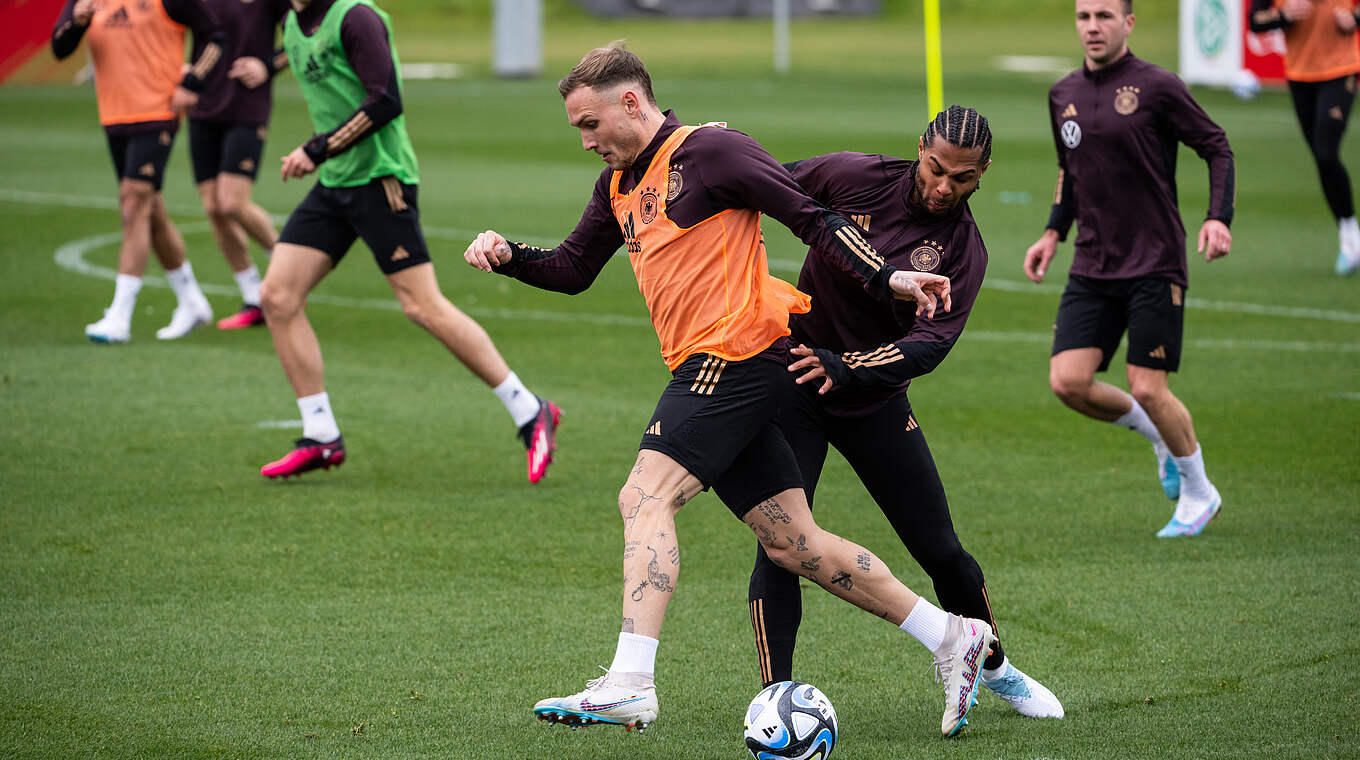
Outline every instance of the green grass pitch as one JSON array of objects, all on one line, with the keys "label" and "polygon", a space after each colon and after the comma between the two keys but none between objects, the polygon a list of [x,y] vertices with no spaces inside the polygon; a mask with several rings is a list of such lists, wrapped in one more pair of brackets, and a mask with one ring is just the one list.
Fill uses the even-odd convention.
[{"label": "green grass pitch", "polygon": [[[684,567],[659,654],[662,718],[642,736],[541,726],[528,710],[537,698],[573,692],[610,660],[618,627],[620,523],[614,501],[666,374],[626,261],[614,261],[585,295],[557,296],[469,270],[459,254],[480,229],[551,246],[571,231],[600,167],[568,126],[553,83],[587,48],[624,36],[652,67],[659,101],[688,122],[723,120],[757,138],[782,161],[840,149],[910,154],[925,123],[920,28],[910,7],[878,21],[795,22],[791,76],[771,76],[769,22],[664,23],[593,20],[550,4],[545,76],[525,82],[489,79],[486,14],[416,2],[393,13],[403,60],[464,63],[464,79],[406,83],[407,120],[422,166],[421,208],[445,293],[480,320],[527,384],[565,408],[558,461],[540,486],[524,482],[522,449],[495,397],[401,314],[362,245],[324,282],[308,311],[325,350],[327,384],[352,457],[342,469],[281,483],[262,481],[256,468],[290,446],[297,411],[266,332],[200,331],[174,344],[154,340],[174,304],[164,286],[144,287],[128,346],[94,347],[80,332],[109,301],[118,230],[113,177],[88,88],[3,87],[0,100],[0,756],[12,758],[742,758],[741,711],[759,687],[744,595],[755,542],[710,494],[687,505],[679,518]],[[1043,288],[1024,282],[1019,261],[1045,221],[1056,167],[1043,99],[1055,75],[999,71],[997,54],[1056,55],[1077,66],[1078,45],[1062,9],[1031,18],[972,2],[945,18],[946,101],[979,107],[995,130],[994,163],[972,205],[992,254],[987,283],[965,336],[939,371],[912,384],[912,400],[945,479],[958,533],[984,569],[1009,655],[1058,694],[1068,713],[1060,723],[1024,720],[987,692],[961,738],[938,737],[941,698],[924,651],[901,632],[808,586],[796,673],[831,696],[843,721],[837,758],[1343,758],[1360,756],[1360,651],[1353,629],[1360,592],[1360,283],[1331,275],[1336,235],[1285,94],[1273,90],[1250,102],[1198,88],[1199,101],[1229,132],[1239,167],[1233,254],[1209,266],[1192,256],[1185,361],[1172,386],[1192,411],[1225,512],[1198,540],[1154,539],[1170,513],[1141,438],[1065,411],[1046,387],[1047,345],[1070,245]],[[818,498],[820,522],[876,551],[909,586],[934,596],[846,466],[833,456]],[[181,131],[164,192],[219,316],[236,308],[235,289],[198,208]],[[282,79],[256,200],[285,216],[309,185],[279,182],[272,166],[310,133],[295,86]],[[1174,9],[1141,3],[1134,51],[1174,69]],[[1204,164],[1181,151],[1181,208],[1193,235],[1207,201]],[[775,273],[792,279],[804,249],[773,222],[765,227]],[[1360,169],[1354,138],[1344,156]]]}]

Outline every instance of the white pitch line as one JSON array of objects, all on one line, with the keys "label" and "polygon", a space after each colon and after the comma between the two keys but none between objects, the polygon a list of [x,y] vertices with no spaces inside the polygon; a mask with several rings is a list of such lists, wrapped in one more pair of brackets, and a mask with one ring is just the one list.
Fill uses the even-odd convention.
[{"label": "white pitch line", "polygon": [[[1186,296],[1186,307],[1214,311],[1348,323],[1360,323],[1360,312],[1300,307],[1279,306],[1244,302],[1210,300]],[[0,188],[0,200],[46,205],[115,210],[118,202],[114,198],[19,190]],[[75,241],[59,247],[58,256],[67,251],[74,271],[111,280],[113,276],[110,270],[83,263],[83,253],[90,248],[108,245],[110,236],[115,241],[122,239],[116,232]],[[1061,294],[1063,287],[1055,284],[1042,284],[988,277],[984,282],[984,287],[1003,291],[1047,295]],[[457,241],[474,239],[481,231],[431,226],[423,226],[426,236]],[[773,272],[798,272],[803,261],[770,258],[768,263]],[[202,208],[195,205],[167,203],[167,208],[178,214],[202,216]],[[309,300],[344,306],[357,304],[357,300],[314,294]],[[561,241],[538,237],[517,237],[521,242],[548,247],[556,245]],[[211,291],[206,285],[204,291],[227,295],[237,291],[223,286]],[[147,283],[164,288],[163,278],[147,277]],[[593,315],[595,319],[636,319],[606,315]],[[597,324],[632,324],[632,322],[600,321]],[[80,249],[79,254],[68,252],[73,245]],[[591,321],[591,315],[581,315],[581,321]],[[383,301],[389,308],[395,308],[395,303]],[[84,244],[93,240],[100,241],[88,247]],[[182,225],[187,229],[199,229],[193,225]],[[277,224],[287,217],[274,217]],[[651,324],[646,320],[641,320],[642,324]]]},{"label": "white pitch line", "polygon": [[[646,328],[652,326],[648,319],[637,316],[496,307],[469,307],[464,310],[476,317],[489,319],[532,320],[560,323],[582,323],[595,325]],[[1360,352],[1360,344],[1324,342],[1217,339],[1190,339],[1186,345],[1201,349],[1237,351],[1250,350],[1277,352]],[[121,233],[107,233],[70,242],[58,248],[54,256],[56,264],[63,269],[79,274],[111,281],[116,277],[116,270],[87,262],[84,257],[87,252],[105,246],[113,246],[121,241]],[[313,292],[307,302],[354,308],[399,311],[401,306],[394,299],[358,298]],[[964,333],[963,339],[1005,343],[1049,344],[1052,339],[1051,332],[1020,332],[972,330]],[[212,294],[230,296],[239,293],[235,286],[201,283],[202,290]],[[167,288],[168,284],[162,276],[146,275],[143,283],[154,287]],[[181,226],[182,231],[197,232],[208,228],[207,222],[193,222]]]}]

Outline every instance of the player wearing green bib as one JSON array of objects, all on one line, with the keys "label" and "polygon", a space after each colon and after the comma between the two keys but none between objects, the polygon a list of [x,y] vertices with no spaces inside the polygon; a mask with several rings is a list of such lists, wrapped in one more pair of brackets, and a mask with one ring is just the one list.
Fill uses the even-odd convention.
[{"label": "player wearing green bib", "polygon": [[318,181],[284,225],[261,287],[261,303],[281,364],[296,395],[303,422],[303,436],[286,456],[261,468],[261,475],[275,479],[344,463],[345,448],[325,389],[320,344],[303,308],[308,294],[342,259],[357,237],[365,240],[408,317],[440,340],[457,358],[493,390],[509,412],[527,449],[529,482],[540,481],[552,459],[560,408],[530,392],[510,369],[483,328],[448,301],[439,288],[418,218],[418,164],[405,128],[399,65],[388,16],[369,0],[292,0],[293,8],[284,21],[284,45],[317,133],[282,159],[281,175],[285,181],[318,172]]}]

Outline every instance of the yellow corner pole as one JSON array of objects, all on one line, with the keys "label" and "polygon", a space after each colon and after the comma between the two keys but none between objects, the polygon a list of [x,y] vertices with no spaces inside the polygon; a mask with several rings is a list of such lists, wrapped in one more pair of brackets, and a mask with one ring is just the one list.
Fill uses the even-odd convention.
[{"label": "yellow corner pole", "polygon": [[924,0],[924,20],[928,107],[927,120],[933,119],[937,113],[943,110],[942,79],[939,0]]}]

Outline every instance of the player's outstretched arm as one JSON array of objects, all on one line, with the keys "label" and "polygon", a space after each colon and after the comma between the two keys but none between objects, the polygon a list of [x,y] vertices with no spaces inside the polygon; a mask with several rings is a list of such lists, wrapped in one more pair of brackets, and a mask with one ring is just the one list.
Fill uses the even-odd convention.
[{"label": "player's outstretched arm", "polygon": [[1201,227],[1198,237],[1198,251],[1204,254],[1207,262],[1227,255],[1230,251],[1232,239],[1230,229],[1219,219],[1207,219]]},{"label": "player's outstretched arm", "polygon": [[1050,228],[1046,230],[1036,243],[1030,246],[1026,253],[1023,264],[1025,274],[1032,282],[1041,283],[1056,252],[1059,235],[1058,231]]},{"label": "player's outstretched arm", "polygon": [[492,230],[488,230],[480,234],[467,248],[464,255],[465,261],[474,268],[490,273],[494,271],[494,267],[505,264],[510,260],[512,253],[510,246],[504,237]]}]

